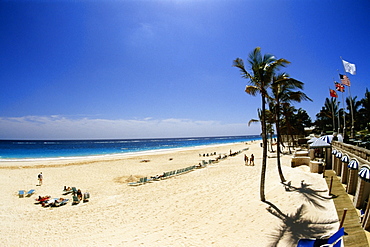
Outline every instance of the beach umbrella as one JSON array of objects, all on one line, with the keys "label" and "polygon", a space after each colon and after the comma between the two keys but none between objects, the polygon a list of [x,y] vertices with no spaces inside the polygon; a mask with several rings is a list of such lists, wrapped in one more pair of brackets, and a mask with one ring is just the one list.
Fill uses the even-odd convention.
[{"label": "beach umbrella", "polygon": [[332,152],[333,155],[336,155],[338,151],[335,149],[333,149]]},{"label": "beach umbrella", "polygon": [[[326,135],[319,138],[321,139],[328,143],[331,143],[333,138],[333,135]],[[343,142],[343,136],[340,134],[338,135],[337,136],[339,142]]]},{"label": "beach umbrella", "polygon": [[370,182],[370,172],[369,167],[365,166],[362,166],[358,174],[360,178],[367,182]]},{"label": "beach umbrella", "polygon": [[358,159],[352,158],[349,163],[348,166],[350,169],[354,170],[358,170],[359,166],[359,162],[356,160]]},{"label": "beach umbrella", "polygon": [[138,178],[132,175],[130,175],[126,180],[126,182],[134,182],[138,181]]},{"label": "beach umbrella", "polygon": [[335,156],[337,158],[342,158],[342,154],[339,150]]},{"label": "beach umbrella", "polygon": [[312,138],[311,139],[306,142],[308,143],[312,143],[319,138],[315,137],[314,137]]},{"label": "beach umbrella", "polygon": [[310,145],[310,149],[321,148],[326,148],[331,146],[330,144],[319,138],[316,140],[311,144]]},{"label": "beach umbrella", "polygon": [[349,159],[348,155],[343,155],[343,157],[341,159],[342,162],[349,163]]},{"label": "beach umbrella", "polygon": [[326,135],[321,137],[319,138],[327,143],[331,143],[332,139],[332,135]]}]

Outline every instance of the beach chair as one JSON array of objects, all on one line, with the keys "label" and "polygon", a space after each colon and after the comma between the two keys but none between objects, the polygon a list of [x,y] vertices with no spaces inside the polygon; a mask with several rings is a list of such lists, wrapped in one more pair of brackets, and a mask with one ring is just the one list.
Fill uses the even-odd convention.
[{"label": "beach chair", "polygon": [[72,191],[73,195],[76,195],[77,193],[77,188],[76,187],[72,187]]},{"label": "beach chair", "polygon": [[64,187],[63,191],[63,195],[66,195],[73,192],[72,189],[73,188],[68,187],[68,189],[65,185]]},{"label": "beach chair", "polygon": [[25,191],[23,190],[19,190],[18,194],[19,198],[23,198],[24,196]]},{"label": "beach chair", "polygon": [[344,233],[344,229],[343,227],[340,229],[335,233],[327,239],[322,238],[318,239],[300,239],[298,243],[297,247],[314,247],[318,246],[323,247],[339,247],[344,246],[343,239]]},{"label": "beach chair", "polygon": [[26,194],[27,197],[31,197],[35,192],[35,191],[36,190],[33,189],[29,190]]},{"label": "beach chair", "polygon": [[144,183],[144,178],[140,178],[139,181],[135,182],[132,182],[128,183],[128,185],[133,186],[135,186],[140,185]]},{"label": "beach chair", "polygon": [[74,195],[73,198],[72,205],[75,205],[80,203],[80,201],[77,195]]},{"label": "beach chair", "polygon": [[55,207],[59,207],[65,205],[66,205],[69,200],[70,199],[64,199],[62,200],[59,199],[55,200],[53,204],[51,206]]},{"label": "beach chair", "polygon": [[83,201],[84,203],[89,201],[90,196],[89,192],[85,192],[83,195]]},{"label": "beach chair", "polygon": [[41,206],[44,207],[49,207],[54,206],[54,205],[58,199],[59,198],[52,198],[54,199],[49,198],[48,200],[41,202]]}]

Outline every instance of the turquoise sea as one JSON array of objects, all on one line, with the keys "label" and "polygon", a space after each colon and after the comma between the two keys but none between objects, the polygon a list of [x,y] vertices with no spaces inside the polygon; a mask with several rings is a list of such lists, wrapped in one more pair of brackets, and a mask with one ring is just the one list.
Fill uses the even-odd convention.
[{"label": "turquoise sea", "polygon": [[233,136],[211,137],[179,138],[147,139],[134,139],[112,140],[0,140],[0,160],[25,159],[52,158],[79,157],[84,156],[100,155],[117,154],[159,150],[190,147],[232,143],[242,142],[261,139],[260,135],[251,135],[247,136]]}]

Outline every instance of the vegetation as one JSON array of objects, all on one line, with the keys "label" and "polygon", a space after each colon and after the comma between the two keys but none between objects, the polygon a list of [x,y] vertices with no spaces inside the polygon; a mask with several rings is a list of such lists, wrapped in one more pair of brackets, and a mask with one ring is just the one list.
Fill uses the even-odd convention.
[{"label": "vegetation", "polygon": [[357,101],[357,96],[353,97],[352,99],[348,97],[345,99],[346,107],[345,106],[346,111],[343,109],[339,109],[341,102],[338,101],[337,98],[326,98],[324,105],[318,114],[316,114],[316,122],[315,120],[316,132],[317,134],[324,133],[331,131],[337,131],[337,129],[343,130],[345,126],[345,139],[350,136],[352,124],[352,110],[353,112],[353,119],[354,123],[353,125],[354,133],[361,134],[369,132],[370,116],[370,93],[367,88],[363,99]]},{"label": "vegetation", "polygon": [[[354,122],[353,130],[358,134],[365,135],[370,135],[369,127],[370,123],[370,93],[367,88],[363,99],[357,100],[357,96],[352,98],[345,98],[346,109],[339,109],[340,102],[335,98],[326,98],[325,103],[320,112],[316,114],[316,119],[314,124],[305,110],[301,108],[297,109],[291,104],[295,102],[300,102],[304,100],[312,100],[302,91],[304,83],[292,78],[286,73],[278,73],[279,70],[289,64],[290,62],[282,58],[277,60],[272,54],[262,54],[260,47],[256,47],[248,56],[248,68],[246,68],[242,59],[238,58],[233,61],[233,66],[239,69],[242,77],[248,80],[248,84],[244,91],[252,96],[261,95],[261,108],[257,109],[259,119],[253,119],[248,122],[261,122],[261,131],[263,152],[260,188],[260,197],[261,201],[265,201],[265,184],[268,143],[268,137],[270,137],[270,144],[269,151],[274,152],[272,144],[272,139],[274,135],[274,130],[273,125],[275,125],[276,137],[277,167],[281,182],[286,182],[282,172],[280,158],[281,151],[280,147],[284,145],[282,140],[282,136],[291,136],[293,140],[293,135],[305,135],[305,127],[310,127],[315,124],[315,130],[317,134],[332,132],[345,128],[345,137],[350,133],[353,120]],[[266,110],[267,103],[269,108]]]},{"label": "vegetation", "polygon": [[[265,182],[267,158],[267,143],[268,133],[273,133],[272,125],[274,122],[278,133],[278,142],[280,142],[280,112],[284,117],[281,121],[284,121],[285,125],[295,126],[293,113],[297,110],[289,103],[295,101],[299,102],[302,100],[309,99],[302,91],[293,91],[296,89],[302,89],[303,83],[291,78],[286,73],[276,74],[280,69],[290,63],[290,62],[282,58],[277,60],[273,55],[269,54],[262,55],[260,47],[256,47],[249,55],[248,61],[250,68],[249,72],[245,67],[244,62],[240,57],[234,60],[233,66],[239,68],[242,77],[248,80],[249,84],[245,87],[245,92],[253,96],[260,95],[262,100],[261,109],[257,109],[260,120],[262,132],[262,145],[263,149],[262,166],[260,188],[260,197],[261,201],[265,201]],[[278,158],[278,169],[282,181],[284,182],[285,180],[281,170],[280,159]],[[266,103],[270,102],[270,111],[266,110]],[[280,148],[277,144],[278,157],[280,156]],[[304,115],[304,110],[299,111]],[[250,120],[254,122],[258,120]]]},{"label": "vegetation", "polygon": [[[297,110],[297,114],[293,114],[295,109],[289,104],[292,102],[300,102],[303,100],[312,100],[303,92],[299,90],[303,88],[304,83],[299,81],[292,78],[286,73],[281,73],[273,77],[273,82],[271,86],[272,93],[269,99],[272,104],[269,105],[272,106],[275,118],[275,123],[277,135],[277,165],[280,178],[282,182],[286,182],[282,172],[280,159],[281,149],[280,151],[281,137],[282,132],[280,127],[281,119],[281,115],[283,115],[284,126],[290,126],[290,128],[285,128],[286,131],[291,131],[295,130],[296,133],[304,132],[304,126],[303,121],[305,121],[309,124],[310,120],[307,113],[301,109]],[[286,111],[288,109],[291,111]]]}]

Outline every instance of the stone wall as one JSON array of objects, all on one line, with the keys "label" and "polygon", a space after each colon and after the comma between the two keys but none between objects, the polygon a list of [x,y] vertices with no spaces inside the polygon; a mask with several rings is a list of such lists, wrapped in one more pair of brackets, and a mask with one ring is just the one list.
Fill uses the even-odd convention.
[{"label": "stone wall", "polygon": [[348,193],[354,195],[353,199],[353,203],[355,207],[364,211],[365,213],[362,219],[362,225],[364,229],[370,231],[370,183],[358,177],[358,173],[360,169],[364,166],[370,167],[370,150],[360,147],[349,144],[343,143],[336,141],[332,141],[332,149],[340,152],[344,155],[348,155],[349,159],[356,159],[359,164],[359,170],[351,170],[347,166],[347,164],[343,165],[340,160],[333,155],[332,166],[337,175],[341,177],[341,181],[345,186]]},{"label": "stone wall", "polygon": [[342,150],[342,153],[347,153],[352,155],[350,156],[356,156],[357,159],[362,163],[368,163],[366,164],[370,165],[370,150],[360,147],[344,143],[336,141],[333,141],[332,144],[332,149]]}]

